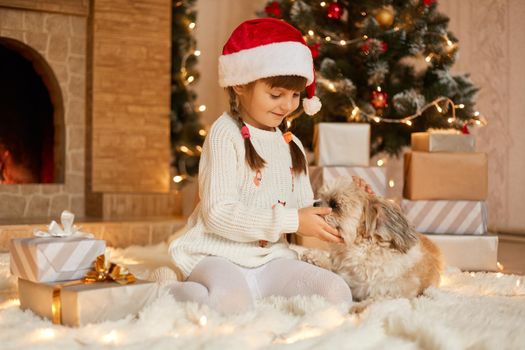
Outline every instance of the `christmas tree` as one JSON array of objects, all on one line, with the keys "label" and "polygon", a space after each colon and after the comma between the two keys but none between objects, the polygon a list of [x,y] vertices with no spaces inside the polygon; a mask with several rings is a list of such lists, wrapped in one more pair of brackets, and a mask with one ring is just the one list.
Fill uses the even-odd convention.
[{"label": "christmas tree", "polygon": [[300,30],[312,52],[317,72],[317,93],[323,104],[321,111],[313,118],[298,112],[291,128],[307,147],[311,147],[314,124],[318,122],[367,122],[371,124],[371,155],[384,151],[390,154],[398,154],[402,146],[410,144],[410,133],[431,128],[454,128],[468,131],[468,125],[484,125],[485,121],[475,109],[474,100],[478,90],[466,75],[453,75],[448,71],[454,63],[458,52],[458,39],[447,29],[449,18],[437,11],[437,0],[340,0],[336,1],[302,0],[269,1],[259,16],[279,18],[288,22]]},{"label": "christmas tree", "polygon": [[200,112],[205,111],[205,105],[195,107],[196,94],[191,90],[191,86],[199,79],[199,73],[196,68],[197,59],[201,52],[196,49],[196,43],[193,31],[195,27],[196,13],[194,9],[195,0],[186,0],[182,1],[174,1],[172,9],[172,54],[171,97],[171,131],[170,136],[172,148],[172,167],[175,173],[174,182],[181,184],[189,177],[197,174],[202,144],[206,133],[199,120]]}]

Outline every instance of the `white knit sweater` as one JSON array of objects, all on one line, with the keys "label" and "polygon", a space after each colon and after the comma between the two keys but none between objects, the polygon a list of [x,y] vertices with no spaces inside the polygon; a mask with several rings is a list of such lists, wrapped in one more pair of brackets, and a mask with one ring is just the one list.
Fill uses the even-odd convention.
[{"label": "white knit sweater", "polygon": [[[303,173],[299,176],[292,174],[289,146],[285,141],[280,130],[268,131],[247,125],[250,131],[252,144],[260,156],[266,161],[266,165],[259,174],[250,169],[245,160],[245,146],[239,127],[228,114],[224,113],[212,126],[203,146],[199,169],[199,190],[200,202],[188,220],[182,235],[170,244],[170,253],[175,263],[187,277],[200,260],[207,256],[222,256],[239,265],[246,267],[258,267],[276,258],[297,258],[296,253],[288,247],[284,234],[296,232],[298,226],[298,208],[313,206],[313,194],[308,176]],[[301,142],[294,135],[294,140],[304,152]],[[259,244],[260,239],[269,242],[264,247]]]}]

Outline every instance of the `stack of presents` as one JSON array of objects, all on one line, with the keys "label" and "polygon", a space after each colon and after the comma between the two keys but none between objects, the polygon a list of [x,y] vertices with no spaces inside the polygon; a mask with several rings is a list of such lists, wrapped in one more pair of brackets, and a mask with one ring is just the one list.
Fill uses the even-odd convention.
[{"label": "stack of presents", "polygon": [[[403,211],[416,230],[426,235],[440,247],[447,265],[470,271],[482,270],[491,271],[497,270],[497,257],[498,237],[487,233],[487,212],[486,205],[488,181],[487,154],[475,151],[475,139],[473,135],[437,130],[412,134],[412,150],[404,155],[404,181],[403,198],[400,204]],[[332,181],[339,176],[359,176],[369,183],[374,192],[380,196],[386,196],[388,183],[386,167],[369,166],[370,124],[336,123],[318,123],[315,130],[314,139],[315,165],[309,168],[310,178],[315,196],[321,186]],[[297,236],[297,243],[310,247],[326,248],[327,244],[316,239]]]},{"label": "stack of presents", "polygon": [[109,262],[105,241],[93,238],[91,234],[81,232],[73,225],[74,215],[64,210],[61,217],[63,227],[54,221],[49,226],[48,231],[37,231],[33,237],[12,239],[10,243],[11,272],[18,277],[18,282],[20,305],[22,309],[30,309],[36,314],[51,320],[56,324],[79,326],[109,320],[117,320],[139,311],[156,297],[157,291],[156,283],[138,280],[123,267]]}]

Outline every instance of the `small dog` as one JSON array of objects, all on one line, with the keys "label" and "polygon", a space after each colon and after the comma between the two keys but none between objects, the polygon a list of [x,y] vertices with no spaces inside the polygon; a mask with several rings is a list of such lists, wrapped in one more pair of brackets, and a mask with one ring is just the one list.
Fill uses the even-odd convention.
[{"label": "small dog", "polygon": [[342,177],[322,187],[319,193],[322,205],[332,207],[332,212],[324,218],[331,225],[337,228],[344,240],[344,244],[331,244],[329,252],[312,249],[305,250],[301,255],[302,260],[332,271],[340,275],[348,284],[356,301],[403,297],[410,298],[422,294],[427,287],[438,285],[443,264],[441,254],[437,246],[424,236],[415,231],[396,204],[390,201],[367,193],[349,178]]}]

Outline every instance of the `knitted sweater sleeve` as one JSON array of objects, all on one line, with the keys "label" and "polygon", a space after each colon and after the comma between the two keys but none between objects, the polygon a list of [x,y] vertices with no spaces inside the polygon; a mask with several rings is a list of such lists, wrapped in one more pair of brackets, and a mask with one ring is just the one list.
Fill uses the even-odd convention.
[{"label": "knitted sweater sleeve", "polygon": [[[307,165],[307,170],[306,174],[302,173],[298,178],[298,184],[297,204],[298,208],[310,207],[313,206],[314,198],[313,192],[309,176],[309,170]],[[294,141],[305,155],[305,150],[301,142],[298,138],[294,136]]]},{"label": "knitted sweater sleeve", "polygon": [[240,201],[240,190],[238,180],[248,165],[240,156],[239,148],[245,146],[241,143],[235,141],[231,131],[225,128],[212,128],[206,139],[200,161],[199,184],[201,189],[202,219],[208,231],[228,239],[240,242],[252,242],[260,240],[266,240],[272,242],[278,241],[282,234],[295,232],[298,227],[298,208],[286,208],[278,204],[272,208],[248,207]]}]

